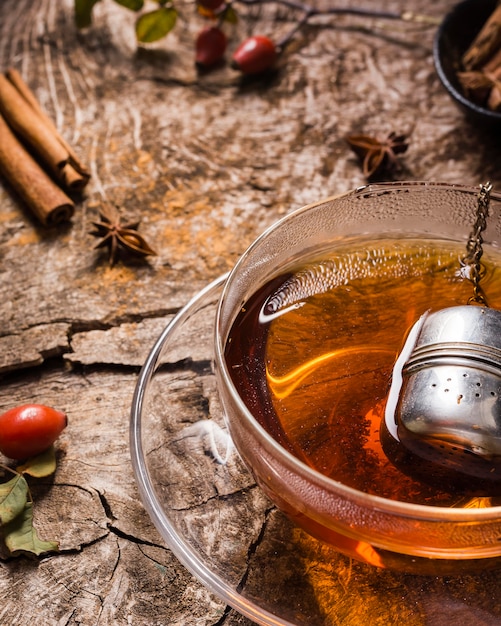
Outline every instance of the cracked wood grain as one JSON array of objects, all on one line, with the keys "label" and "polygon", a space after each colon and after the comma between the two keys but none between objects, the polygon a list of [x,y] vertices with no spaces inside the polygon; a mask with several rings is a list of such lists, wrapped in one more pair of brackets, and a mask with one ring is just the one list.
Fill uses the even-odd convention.
[{"label": "cracked wood grain", "polygon": [[159,336],[171,317],[144,321],[137,323],[125,323],[107,330],[94,330],[75,333],[71,339],[71,352],[65,355],[65,359],[72,362],[86,365],[99,364],[105,364],[124,365],[140,367],[144,363],[152,345],[152,341]]},{"label": "cracked wood grain", "polygon": [[[134,366],[139,367],[143,365],[154,343],[159,337],[174,316],[169,316],[153,319],[148,319],[135,323],[127,323],[105,330],[96,330],[74,333],[71,338],[71,350],[64,355],[65,359],[74,363],[89,365],[105,364]],[[212,337],[214,322],[208,315],[206,328],[202,330],[197,342],[193,344],[191,337],[181,334],[177,340],[179,345],[176,350],[171,351],[169,358],[173,363],[186,359],[194,361],[209,361],[212,357],[211,351],[207,349],[204,338]]]},{"label": "cracked wood grain", "polygon": [[17,334],[0,337],[0,373],[32,367],[42,364],[46,359],[61,355],[70,349],[68,334],[71,325],[65,323],[56,323],[33,327]]}]

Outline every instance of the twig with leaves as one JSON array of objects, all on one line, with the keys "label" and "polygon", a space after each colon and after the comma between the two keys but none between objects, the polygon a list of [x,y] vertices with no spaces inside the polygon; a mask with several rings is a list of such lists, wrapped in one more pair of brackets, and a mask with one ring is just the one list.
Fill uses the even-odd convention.
[{"label": "twig with leaves", "polygon": [[[214,66],[221,62],[226,52],[227,38],[222,28],[225,22],[235,24],[238,20],[240,7],[257,7],[272,4],[283,7],[298,14],[296,22],[288,33],[278,40],[258,34],[241,43],[233,56],[232,66],[245,74],[258,74],[270,69],[288,44],[305,25],[316,17],[346,14],[361,17],[403,21],[424,24],[437,25],[439,21],[434,17],[418,14],[411,11],[389,11],[352,7],[330,7],[321,9],[300,0],[197,0],[195,5],[199,15],[213,22],[211,26],[204,28],[199,34],[196,40],[196,54],[197,64],[206,68]],[[179,13],[180,0],[158,0],[159,8],[143,12],[144,0],[114,0],[119,4],[135,12],[141,13],[137,20],[135,29],[138,43],[153,43],[163,38],[174,29]],[[100,0],[75,0],[75,13],[76,23],[79,28],[91,26],[93,8]]]}]

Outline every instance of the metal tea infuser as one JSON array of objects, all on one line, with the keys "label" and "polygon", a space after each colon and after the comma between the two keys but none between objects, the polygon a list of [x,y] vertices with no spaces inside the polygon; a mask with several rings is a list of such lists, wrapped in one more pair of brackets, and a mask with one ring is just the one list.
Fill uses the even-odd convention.
[{"label": "metal tea infuser", "polygon": [[439,472],[445,470],[448,477],[455,474],[479,482],[501,481],[501,311],[489,308],[481,286],[482,270],[480,261],[483,251],[482,233],[485,229],[489,210],[491,184],[481,185],[478,197],[476,220],[467,244],[467,251],[462,263],[465,271],[473,284],[473,294],[467,304],[424,314],[412,328],[395,365],[382,431],[382,440],[389,435],[405,452],[401,458],[410,456],[417,469],[423,474],[438,466]]}]

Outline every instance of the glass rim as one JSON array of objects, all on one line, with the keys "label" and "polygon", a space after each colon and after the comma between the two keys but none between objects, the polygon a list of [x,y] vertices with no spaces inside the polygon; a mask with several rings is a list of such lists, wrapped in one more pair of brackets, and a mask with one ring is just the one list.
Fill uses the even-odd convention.
[{"label": "glass rim", "polygon": [[156,371],[158,362],[164,347],[170,337],[190,316],[194,307],[206,297],[222,287],[228,276],[228,272],[214,280],[192,297],[186,305],[171,319],[155,342],[142,367],[135,387],[131,407],[129,427],[129,437],[131,461],[142,504],[154,525],[177,559],[204,585],[213,593],[244,616],[266,626],[295,626],[294,624],[261,607],[251,599],[239,593],[237,588],[233,586],[220,575],[215,573],[195,549],[181,538],[177,530],[166,514],[156,492],[147,466],[142,439],[142,415],[143,405],[148,387]]}]

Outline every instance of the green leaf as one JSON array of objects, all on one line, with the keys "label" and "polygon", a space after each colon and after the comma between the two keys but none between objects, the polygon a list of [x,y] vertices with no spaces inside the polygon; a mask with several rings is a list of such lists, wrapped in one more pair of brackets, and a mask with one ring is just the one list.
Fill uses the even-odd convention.
[{"label": "green leaf", "polygon": [[224,21],[229,23],[232,24],[237,24],[238,22],[238,17],[236,12],[232,6],[230,6],[225,10],[224,17]]},{"label": "green leaf", "polygon": [[21,513],[8,524],[4,528],[4,540],[7,547],[11,553],[26,552],[32,553],[38,556],[44,553],[49,552],[57,551],[59,547],[58,543],[53,541],[44,541],[40,539],[33,525],[33,516],[32,503],[28,502]]},{"label": "green leaf", "polygon": [[145,43],[150,43],[159,40],[168,34],[175,26],[177,18],[177,11],[172,7],[162,7],[162,8],[143,14],[138,20],[136,24],[136,36],[139,41]]},{"label": "green leaf", "polygon": [[75,0],[75,21],[77,28],[84,28],[90,26],[92,22],[92,11],[94,6],[99,0]]},{"label": "green leaf", "polygon": [[144,5],[144,0],[115,0],[116,3],[129,9],[136,12],[142,9]]},{"label": "green leaf", "polygon": [[0,484],[0,523],[4,525],[9,523],[22,513],[27,501],[28,491],[28,486],[26,481],[22,475],[18,474],[7,482]]},{"label": "green leaf", "polygon": [[40,478],[48,476],[54,473],[56,469],[56,458],[54,446],[50,446],[47,450],[40,454],[27,460],[24,464],[17,467],[17,471],[24,474],[28,474],[36,478]]}]

